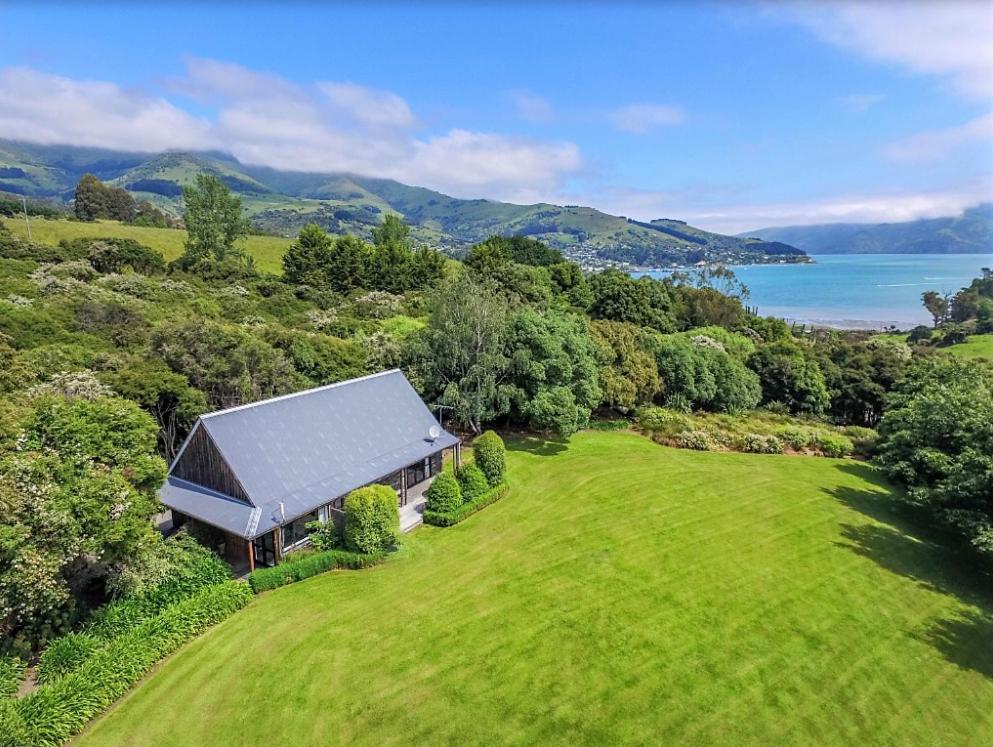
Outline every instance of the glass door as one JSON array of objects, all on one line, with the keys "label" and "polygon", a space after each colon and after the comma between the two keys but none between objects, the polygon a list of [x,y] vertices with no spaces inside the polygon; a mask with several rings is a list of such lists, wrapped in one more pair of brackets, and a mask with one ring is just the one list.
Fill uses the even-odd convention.
[{"label": "glass door", "polygon": [[270,532],[253,540],[252,544],[253,546],[254,560],[257,565],[270,566],[275,565],[275,552],[274,533]]}]

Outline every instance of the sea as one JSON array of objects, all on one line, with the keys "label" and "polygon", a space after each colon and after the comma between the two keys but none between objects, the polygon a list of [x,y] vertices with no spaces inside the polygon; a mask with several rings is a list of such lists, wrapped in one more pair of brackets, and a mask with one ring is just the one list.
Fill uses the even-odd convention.
[{"label": "sea", "polygon": [[[779,317],[800,324],[847,329],[882,329],[890,327],[908,329],[919,324],[931,324],[931,317],[921,304],[921,294],[929,289],[944,293],[954,293],[980,275],[982,267],[993,267],[993,253],[987,254],[896,254],[812,255],[813,264],[742,265],[731,268],[751,293],[745,304],[758,308],[759,315]],[[661,278],[673,270],[656,270],[631,273]]]}]

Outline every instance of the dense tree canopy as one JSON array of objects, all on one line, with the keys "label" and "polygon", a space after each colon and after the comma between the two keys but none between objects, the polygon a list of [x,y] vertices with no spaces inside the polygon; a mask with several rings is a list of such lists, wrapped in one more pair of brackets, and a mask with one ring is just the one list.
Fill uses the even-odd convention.
[{"label": "dense tree canopy", "polygon": [[960,361],[950,358],[937,358],[918,364],[891,396],[880,426],[877,461],[891,478],[907,486],[910,500],[926,509],[940,522],[955,529],[982,552],[993,556],[993,370],[988,363]]}]

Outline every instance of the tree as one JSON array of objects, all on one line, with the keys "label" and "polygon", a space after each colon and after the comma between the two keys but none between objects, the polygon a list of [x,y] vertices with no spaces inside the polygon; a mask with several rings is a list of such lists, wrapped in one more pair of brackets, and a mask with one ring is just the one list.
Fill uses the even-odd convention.
[{"label": "tree", "polygon": [[587,425],[591,413],[599,404],[601,397],[597,374],[598,370],[597,350],[589,334],[585,320],[574,315],[555,312],[544,314],[525,309],[510,318],[505,338],[505,356],[510,362],[506,389],[510,398],[510,417],[537,430],[553,431],[562,435],[570,434]]},{"label": "tree", "polygon": [[130,364],[120,370],[101,375],[103,379],[120,395],[139,404],[153,417],[159,428],[159,441],[162,454],[170,460],[174,458],[181,443],[199,415],[208,409],[207,399],[202,392],[190,386],[185,376],[171,371],[163,362],[142,360]]},{"label": "tree", "polygon": [[508,362],[504,350],[507,316],[506,308],[490,287],[480,284],[464,271],[442,284],[434,297],[427,327],[409,338],[415,379],[419,379],[428,397],[453,407],[455,418],[475,432],[480,433],[483,424],[509,411],[510,401],[505,386]]},{"label": "tree", "polygon": [[597,348],[600,367],[599,378],[604,404],[625,412],[652,401],[660,386],[658,370],[644,331],[630,323],[601,320],[592,322],[590,326],[593,340]]},{"label": "tree", "polygon": [[936,328],[947,318],[949,309],[949,301],[947,297],[942,295],[935,291],[926,291],[921,296],[923,304],[933,318],[934,327]]},{"label": "tree", "polygon": [[115,566],[125,563],[156,537],[150,519],[157,507],[154,491],[161,485],[167,467],[155,453],[157,426],[135,403],[98,394],[92,398],[43,395],[34,402],[22,421],[19,447],[0,462],[0,502],[7,508],[0,520],[0,633],[9,638],[19,637],[32,646],[66,629],[77,601],[109,577]]},{"label": "tree", "polygon": [[155,329],[150,342],[151,352],[174,371],[184,375],[192,385],[204,393],[210,405],[216,408],[224,408],[292,392],[306,387],[308,383],[293,367],[283,353],[240,327],[201,319],[168,324]]},{"label": "tree", "polygon": [[410,228],[402,218],[395,213],[388,213],[382,223],[372,229],[373,244],[378,247],[394,245],[410,249]]},{"label": "tree", "polygon": [[129,222],[135,218],[135,206],[133,198],[127,190],[106,186],[95,175],[87,173],[78,182],[75,191],[74,213],[79,220],[90,221],[101,219],[108,219]]},{"label": "tree", "polygon": [[233,194],[219,178],[211,174],[199,173],[194,186],[183,186],[183,199],[185,207],[184,219],[188,236],[185,246],[185,252],[179,264],[188,270],[201,260],[212,259],[222,263],[229,257],[238,257],[242,255],[235,245],[236,241],[248,235],[249,225],[247,219],[243,216],[240,198]]},{"label": "tree", "polygon": [[310,223],[301,229],[296,239],[290,246],[282,258],[283,276],[286,281],[291,283],[321,286],[328,284],[328,275],[332,262],[332,247],[334,242],[318,224]]},{"label": "tree", "polygon": [[817,414],[824,412],[830,401],[824,376],[816,360],[809,357],[801,346],[794,342],[782,340],[759,347],[748,360],[748,366],[760,377],[764,403],[779,402],[785,404],[791,412]]},{"label": "tree", "polygon": [[664,283],[645,277],[635,280],[628,274],[615,269],[609,269],[592,275],[589,282],[593,297],[589,311],[591,318],[630,323],[644,327],[650,327],[661,332],[675,332],[674,303],[670,290]]},{"label": "tree", "polygon": [[889,477],[907,487],[909,501],[924,508],[941,524],[955,530],[981,552],[993,557],[993,370],[986,362],[961,360],[944,356],[919,363],[891,396],[880,425],[877,446],[877,462]]}]

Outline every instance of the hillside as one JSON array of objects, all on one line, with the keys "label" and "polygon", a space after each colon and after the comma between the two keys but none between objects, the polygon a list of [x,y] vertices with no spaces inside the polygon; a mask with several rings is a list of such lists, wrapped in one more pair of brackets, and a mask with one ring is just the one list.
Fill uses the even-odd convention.
[{"label": "hillside", "polygon": [[811,254],[905,253],[910,254],[937,253],[993,253],[993,202],[966,209],[960,216],[895,223],[869,224],[837,223],[803,226],[790,226],[759,229],[739,235],[787,243]]},{"label": "hillside", "polygon": [[787,244],[711,233],[668,218],[643,223],[587,207],[547,204],[519,205],[482,199],[461,199],[390,180],[343,174],[289,172],[245,165],[221,153],[187,153],[139,154],[63,146],[47,146],[0,141],[0,192],[69,201],[78,178],[87,171],[173,214],[180,214],[180,187],[202,171],[216,174],[241,197],[253,223],[267,232],[291,237],[307,222],[316,222],[330,232],[367,236],[386,212],[400,213],[412,226],[416,240],[454,253],[494,234],[531,236],[563,251],[568,256],[591,267],[616,262],[652,267],[684,265],[705,261],[741,264],[806,260],[802,252]]}]

